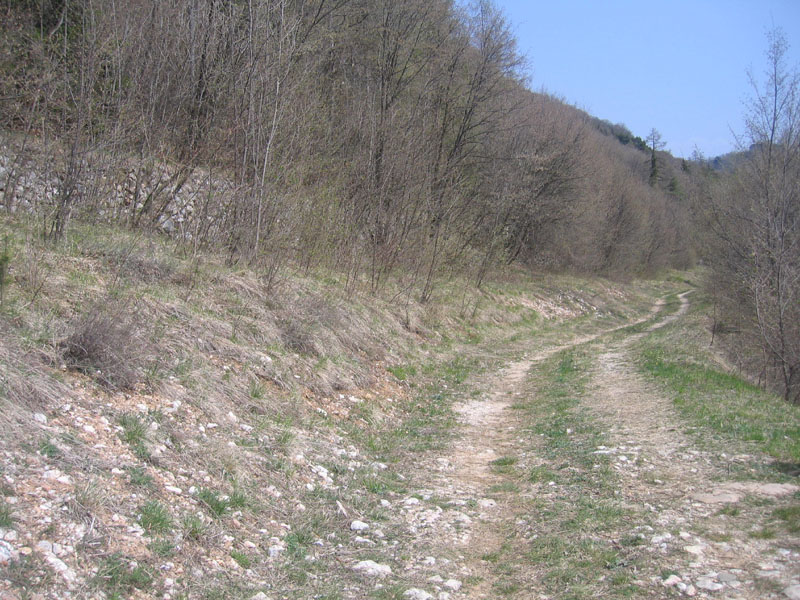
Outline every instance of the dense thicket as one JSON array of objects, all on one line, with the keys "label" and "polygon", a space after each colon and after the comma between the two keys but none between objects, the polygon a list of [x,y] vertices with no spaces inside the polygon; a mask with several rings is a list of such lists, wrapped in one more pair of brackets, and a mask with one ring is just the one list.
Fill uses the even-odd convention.
[{"label": "dense thicket", "polygon": [[[449,0],[182,0],[175,2],[98,0],[7,0],[3,9],[0,88],[2,129],[9,140],[3,204],[9,212],[23,205],[41,218],[46,235],[60,240],[72,217],[110,221],[127,226],[167,231],[192,249],[223,248],[232,261],[246,260],[274,279],[286,265],[333,268],[348,273],[347,283],[378,290],[392,277],[424,300],[429,298],[439,277],[459,272],[480,283],[489,271],[516,259],[541,267],[622,274],[645,272],[692,262],[681,172],[667,165],[653,181],[652,157],[624,127],[606,125],[547,95],[528,91],[515,41],[503,17],[488,0],[463,8]],[[33,145],[51,157],[46,165],[52,185],[45,197],[27,198],[17,184]]]}]

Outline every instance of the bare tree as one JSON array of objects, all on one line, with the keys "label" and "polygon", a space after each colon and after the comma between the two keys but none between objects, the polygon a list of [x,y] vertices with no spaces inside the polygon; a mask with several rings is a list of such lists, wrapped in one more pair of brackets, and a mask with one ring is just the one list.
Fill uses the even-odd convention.
[{"label": "bare tree", "polygon": [[746,129],[739,142],[743,156],[732,177],[716,190],[711,221],[720,241],[715,263],[718,284],[722,283],[728,306],[743,308],[742,325],[758,335],[764,356],[762,373],[767,380],[777,384],[788,401],[800,402],[800,74],[786,65],[788,44],[782,31],[776,30],[769,33],[768,64],[765,81],[762,85],[753,74],[749,74],[752,92],[746,117]]}]

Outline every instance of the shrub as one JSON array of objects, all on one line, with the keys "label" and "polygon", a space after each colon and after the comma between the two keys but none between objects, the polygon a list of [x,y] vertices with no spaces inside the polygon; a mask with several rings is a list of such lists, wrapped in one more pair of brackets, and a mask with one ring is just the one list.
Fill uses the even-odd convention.
[{"label": "shrub", "polygon": [[77,321],[72,332],[62,343],[64,361],[69,368],[85,373],[94,378],[103,385],[112,389],[131,389],[141,380],[146,359],[145,342],[142,336],[140,321],[134,313],[129,310],[126,304],[113,303],[109,306],[98,305]]}]

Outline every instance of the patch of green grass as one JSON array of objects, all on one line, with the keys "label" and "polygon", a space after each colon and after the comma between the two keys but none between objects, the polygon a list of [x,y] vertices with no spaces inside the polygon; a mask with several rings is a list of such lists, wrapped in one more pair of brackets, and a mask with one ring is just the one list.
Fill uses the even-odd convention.
[{"label": "patch of green grass", "polygon": [[38,449],[39,454],[48,458],[52,459],[57,457],[61,455],[60,449],[48,439],[44,439],[39,442]]},{"label": "patch of green grass", "polygon": [[645,372],[662,384],[671,395],[676,406],[684,417],[702,430],[710,430],[727,438],[751,444],[777,459],[800,463],[800,407],[789,405],[780,398],[759,388],[736,376],[721,372],[711,367],[701,364],[661,343],[649,343],[642,350],[640,363]]},{"label": "patch of green grass", "polygon": [[749,537],[756,539],[768,540],[776,538],[776,531],[769,527],[763,527],[757,530],[753,530],[748,533]]},{"label": "patch of green grass", "polygon": [[120,598],[129,597],[133,590],[145,591],[151,588],[153,581],[153,575],[147,567],[132,562],[119,553],[115,553],[108,557],[101,563],[93,580],[94,584],[104,590],[109,598]]},{"label": "patch of green grass", "polygon": [[197,497],[215,519],[223,516],[230,506],[229,500],[224,498],[214,490],[204,488],[198,491]]},{"label": "patch of green grass", "polygon": [[200,516],[192,514],[187,514],[182,517],[181,522],[184,537],[196,541],[200,540],[206,532],[206,525]]},{"label": "patch of green grass", "polygon": [[551,481],[558,482],[558,475],[546,465],[539,465],[531,469],[528,477],[529,481],[534,483],[543,482],[549,482]]},{"label": "patch of green grass", "polygon": [[251,504],[250,500],[243,490],[236,488],[230,495],[228,502],[229,506],[234,509],[243,509],[249,507]]},{"label": "patch of green grass", "polygon": [[242,552],[235,550],[231,550],[230,555],[232,559],[244,569],[248,569],[252,566],[252,561],[248,555]]},{"label": "patch of green grass", "polygon": [[790,533],[800,533],[800,504],[796,504],[789,506],[780,508],[773,510],[773,517],[783,522]]},{"label": "patch of green grass", "polygon": [[514,473],[514,465],[516,465],[518,461],[517,457],[505,456],[494,460],[489,463],[493,471],[497,473],[506,474]]},{"label": "patch of green grass", "polygon": [[286,544],[286,549],[288,556],[296,560],[304,558],[307,552],[307,548],[313,543],[314,537],[312,531],[304,527],[300,527],[287,534],[284,540]]},{"label": "patch of green grass", "polygon": [[141,467],[132,467],[128,469],[129,481],[133,485],[144,487],[151,487],[153,483],[153,477],[147,473],[145,469]]},{"label": "patch of green grass", "polygon": [[608,444],[600,425],[584,407],[592,401],[586,387],[592,370],[592,347],[564,351],[534,366],[531,374],[537,390],[525,396],[532,398],[522,406],[522,414],[531,436],[531,450],[545,462],[530,469],[527,478],[528,483],[558,483],[557,494],[548,485],[542,491],[546,496],[530,502],[524,514],[527,522],[547,524],[525,546],[515,549],[515,555],[499,563],[515,563],[518,574],[496,572],[499,581],[515,585],[525,585],[521,574],[534,572],[549,596],[562,600],[584,598],[624,598],[629,596],[636,569],[635,557],[642,542],[638,535],[617,543],[613,542],[631,519],[639,517],[614,494],[618,487],[618,474],[610,467],[608,456],[593,454],[598,446]]},{"label": "patch of green grass", "polygon": [[163,533],[168,531],[172,526],[172,519],[167,507],[155,500],[151,500],[145,504],[140,508],[139,523],[148,533]]},{"label": "patch of green grass", "polygon": [[134,413],[129,412],[121,415],[118,421],[123,430],[121,436],[123,440],[133,446],[143,444],[146,439],[147,426],[140,416]]},{"label": "patch of green grass", "polygon": [[168,539],[161,538],[151,541],[147,546],[150,551],[157,556],[161,558],[168,558],[175,555],[176,551],[176,547],[172,541]]},{"label": "patch of green grass", "polygon": [[399,380],[404,381],[411,379],[417,375],[417,369],[412,365],[398,365],[387,367],[387,370]]},{"label": "patch of green grass", "polygon": [[255,380],[251,383],[249,391],[250,397],[257,400],[262,399],[266,396],[267,387],[259,380]]},{"label": "patch of green grass", "polygon": [[9,505],[4,502],[0,502],[0,528],[12,528],[14,525],[14,521],[11,509]]},{"label": "patch of green grass", "polygon": [[734,505],[728,504],[720,509],[717,513],[719,515],[732,516],[736,516],[740,513],[740,509]]},{"label": "patch of green grass", "polygon": [[488,489],[488,493],[493,494],[506,494],[508,493],[513,494],[517,493],[521,490],[518,485],[512,481],[505,481],[500,483],[491,485]]}]

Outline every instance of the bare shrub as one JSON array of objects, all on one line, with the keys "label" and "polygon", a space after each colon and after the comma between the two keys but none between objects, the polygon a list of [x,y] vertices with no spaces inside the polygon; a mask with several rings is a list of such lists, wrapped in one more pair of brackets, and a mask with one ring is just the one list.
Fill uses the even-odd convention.
[{"label": "bare shrub", "polygon": [[113,302],[107,305],[97,304],[75,323],[72,333],[62,342],[63,357],[67,367],[90,375],[102,385],[111,389],[131,389],[142,380],[144,368],[147,360],[146,345],[141,324],[135,312],[130,309],[128,303]]}]

